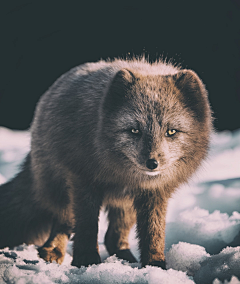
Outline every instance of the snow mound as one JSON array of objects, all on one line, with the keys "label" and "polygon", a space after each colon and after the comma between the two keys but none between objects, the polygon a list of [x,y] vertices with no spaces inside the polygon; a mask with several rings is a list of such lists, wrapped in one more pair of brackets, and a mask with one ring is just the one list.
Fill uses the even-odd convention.
[{"label": "snow mound", "polygon": [[[70,261],[62,265],[59,265],[55,263],[46,263],[37,257],[37,251],[34,245],[29,246],[23,245],[16,248],[13,252],[7,248],[0,251],[0,283],[14,283],[18,284],[29,283],[39,284],[62,283],[103,283],[107,284],[120,283],[136,283],[143,284],[150,283],[155,284],[159,283],[166,284],[174,283],[179,284],[188,284],[195,283],[183,272],[171,269],[167,270],[163,270],[160,268],[148,266],[145,268],[139,269],[141,264],[130,264],[126,261],[120,260],[114,256],[107,258],[104,263],[87,267],[76,268],[70,265]],[[67,259],[71,261],[71,257],[68,254]]]},{"label": "snow mound", "polygon": [[[217,255],[212,255],[208,254],[204,248],[200,246],[187,243],[180,242],[172,247],[166,255],[167,264],[167,268],[170,268],[187,272],[187,275],[191,275],[196,284],[201,284],[220,283],[219,280],[223,281],[225,283],[231,280],[231,284],[232,283],[240,283],[236,277],[240,278],[240,247],[228,247],[224,249]],[[233,275],[235,280],[231,279]],[[213,283],[214,279],[218,281]]]},{"label": "snow mound", "polygon": [[171,268],[176,270],[180,270],[188,273],[188,275],[194,275],[201,267],[200,261],[201,262],[210,257],[210,254],[206,253],[206,252],[205,248],[198,245],[189,244],[189,243],[180,242],[177,244],[172,245],[171,249],[166,253],[166,256],[167,268]]},{"label": "snow mound", "polygon": [[211,214],[206,210],[196,207],[193,209],[189,209],[182,212],[178,215],[175,222],[168,223],[166,229],[167,238],[166,241],[166,250],[168,250],[172,244],[177,243],[180,241],[200,245],[206,248],[207,252],[211,253],[211,254],[220,252],[226,245],[232,242],[238,234],[240,230],[240,214],[237,212],[233,212],[232,216],[229,217],[227,213],[221,213],[218,209]]},{"label": "snow mound", "polygon": [[212,283],[215,278],[219,279],[219,280],[223,281],[227,280],[233,283],[240,283],[240,281],[235,277],[233,281],[231,279],[233,275],[238,277],[240,280],[240,247],[232,248],[234,247],[227,247],[221,251],[218,255],[214,255],[208,258],[201,262],[201,269],[198,270],[194,277],[195,282],[198,284],[208,284]]}]

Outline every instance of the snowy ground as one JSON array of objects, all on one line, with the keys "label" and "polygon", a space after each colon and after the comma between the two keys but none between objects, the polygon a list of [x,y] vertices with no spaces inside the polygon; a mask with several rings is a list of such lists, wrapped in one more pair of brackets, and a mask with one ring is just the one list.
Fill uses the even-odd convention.
[{"label": "snowy ground", "polygon": [[[11,250],[7,248],[0,250],[0,283],[16,283],[20,284],[29,283],[118,283],[157,283],[166,284],[195,283],[199,284],[210,283],[218,284],[223,283],[240,283],[240,237],[240,130],[232,132],[215,133],[212,138],[212,145],[209,157],[205,164],[188,185],[182,186],[169,203],[166,232],[166,250],[167,270],[149,266],[141,269],[140,264],[130,264],[118,259],[114,256],[109,257],[103,245],[104,234],[107,228],[106,214],[101,213],[99,234],[100,252],[103,261],[101,265],[78,268],[70,266],[72,244],[69,242],[66,258],[62,266],[55,263],[49,264],[38,258],[35,246],[29,246],[23,245]],[[17,167],[29,150],[29,134],[25,132],[11,131],[5,128],[0,128],[0,184],[12,177],[17,171]],[[139,258],[134,231],[133,229],[130,235],[130,242],[133,253]]]}]

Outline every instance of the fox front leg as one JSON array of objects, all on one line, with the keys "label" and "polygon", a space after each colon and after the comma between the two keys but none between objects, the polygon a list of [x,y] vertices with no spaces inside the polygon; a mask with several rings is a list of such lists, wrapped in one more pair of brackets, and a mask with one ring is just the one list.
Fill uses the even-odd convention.
[{"label": "fox front leg", "polygon": [[135,200],[135,206],[137,213],[137,232],[139,240],[139,248],[141,255],[141,262],[143,267],[147,265],[151,265],[160,267],[166,269],[164,253],[165,241],[165,221],[167,205],[167,200],[163,199],[155,193],[149,192],[145,192],[138,196]]},{"label": "fox front leg", "polygon": [[78,197],[75,201],[75,231],[73,251],[73,258],[72,265],[78,267],[101,263],[98,247],[98,220],[101,203],[100,202],[101,198],[93,193],[90,189],[85,191],[85,193]]}]

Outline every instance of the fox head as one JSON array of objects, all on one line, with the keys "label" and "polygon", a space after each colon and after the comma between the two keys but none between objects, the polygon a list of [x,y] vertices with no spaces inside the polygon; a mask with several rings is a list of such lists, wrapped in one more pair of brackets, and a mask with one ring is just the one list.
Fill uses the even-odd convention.
[{"label": "fox head", "polygon": [[114,77],[106,95],[100,113],[99,133],[102,170],[106,172],[109,179],[119,177],[119,181],[126,181],[138,186],[149,188],[159,186],[177,185],[187,180],[196,169],[206,155],[211,127],[211,113],[208,101],[207,92],[199,77],[192,70],[183,70],[173,75],[147,75],[135,70],[121,69]]}]

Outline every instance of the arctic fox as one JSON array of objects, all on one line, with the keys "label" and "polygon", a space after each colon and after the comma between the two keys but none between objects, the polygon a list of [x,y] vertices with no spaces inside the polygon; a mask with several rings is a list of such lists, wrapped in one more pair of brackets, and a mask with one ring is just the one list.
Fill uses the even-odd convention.
[{"label": "arctic fox", "polygon": [[174,191],[193,174],[207,154],[212,123],[211,112],[205,87],[195,72],[177,67],[160,61],[152,64],[142,60],[115,60],[89,63],[74,68],[59,78],[41,98],[37,106],[31,129],[31,149],[20,172],[14,179],[0,187],[0,247],[15,246],[23,243],[39,245],[39,256],[48,261],[62,263],[70,233],[75,232],[72,264],[78,267],[100,263],[97,238],[99,211],[103,205],[108,211],[109,225],[105,238],[105,245],[110,255],[115,254],[119,257],[131,262],[137,261],[130,251],[128,235],[131,228],[136,221],[137,233],[142,266],[151,265],[165,267],[164,249],[165,235],[165,218],[168,201]]}]

